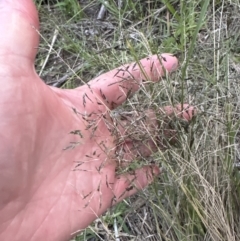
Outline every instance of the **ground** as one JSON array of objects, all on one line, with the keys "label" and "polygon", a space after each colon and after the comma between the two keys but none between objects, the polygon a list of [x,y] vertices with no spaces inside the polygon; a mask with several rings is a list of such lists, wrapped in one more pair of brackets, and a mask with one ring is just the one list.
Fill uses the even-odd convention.
[{"label": "ground", "polygon": [[[149,188],[113,208],[97,220],[81,234],[77,236],[75,240],[95,241],[100,240],[119,240],[114,236],[118,233],[121,241],[161,240],[168,241],[188,240],[195,241],[240,240],[239,222],[240,198],[240,175],[238,170],[240,157],[239,109],[240,105],[240,4],[239,0],[228,1],[206,0],[164,0],[160,1],[126,0],[92,1],[80,0],[44,1],[38,0],[37,5],[40,13],[41,29],[41,42],[36,63],[37,71],[46,83],[61,88],[74,88],[105,72],[123,64],[157,53],[170,52],[176,55],[180,61],[179,71],[163,79],[157,84],[148,84],[117,111],[126,111],[186,102],[196,106],[198,110],[198,116],[189,124],[172,121],[171,125],[178,131],[178,142],[166,150],[160,150],[150,158],[164,169],[163,173]],[[106,12],[99,17],[99,11],[104,2]],[[142,165],[150,160],[141,160]]]}]

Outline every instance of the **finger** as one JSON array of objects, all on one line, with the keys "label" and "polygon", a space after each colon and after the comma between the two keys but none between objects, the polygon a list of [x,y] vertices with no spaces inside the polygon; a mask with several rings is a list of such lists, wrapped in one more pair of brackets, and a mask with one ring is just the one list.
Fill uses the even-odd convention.
[{"label": "finger", "polygon": [[117,151],[118,163],[122,166],[126,165],[137,158],[142,157],[146,157],[152,154],[156,150],[156,146],[153,140],[156,134],[158,127],[157,119],[154,110],[147,110],[143,112],[134,112],[130,113],[120,114],[119,128],[120,137],[120,141],[121,145],[118,145]]},{"label": "finger", "polygon": [[36,55],[38,44],[39,38],[38,34],[36,30],[39,26],[38,16],[37,11],[34,4],[32,0],[0,0],[0,31],[1,35],[0,40],[0,63],[7,64],[10,62],[14,66],[18,67],[25,66],[26,62],[32,65],[34,61]]},{"label": "finger", "polygon": [[108,108],[112,109],[122,104],[127,98],[138,90],[143,81],[158,81],[160,77],[164,76],[165,72],[170,72],[176,69],[178,64],[177,58],[170,54],[164,54],[160,55],[156,55],[143,59],[137,63],[132,63],[128,65],[125,65],[113,70],[98,77],[88,83],[90,87],[101,99],[108,107]]},{"label": "finger", "polygon": [[196,108],[187,104],[179,105],[174,106],[176,107],[169,106],[159,109],[160,116],[153,110],[147,110],[141,117],[141,113],[130,114],[120,115],[119,127],[120,139],[121,145],[118,145],[117,154],[118,159],[118,163],[123,166],[134,160],[139,157],[148,157],[159,149],[163,150],[170,146],[166,143],[173,143],[177,141],[177,130],[172,127],[169,123],[173,121],[177,122],[176,118],[181,119],[187,122],[191,120],[196,113]]},{"label": "finger", "polygon": [[159,110],[167,116],[171,118],[173,116],[175,116],[184,120],[189,121],[197,114],[197,111],[195,107],[188,104],[179,104],[174,107],[170,106],[164,107],[163,109]]},{"label": "finger", "polygon": [[174,107],[170,106],[167,106],[159,111],[163,112],[163,116],[165,116],[162,121],[159,121],[160,125],[159,126],[160,133],[163,135],[159,135],[158,140],[157,142],[161,145],[163,150],[168,148],[170,143],[172,145],[176,144],[179,138],[179,132],[180,134],[182,128],[186,130],[188,126],[189,121],[191,121],[194,116],[196,116],[197,112],[196,108],[193,106],[188,105],[190,104],[179,104]]},{"label": "finger", "polygon": [[114,185],[113,190],[115,198],[115,202],[114,204],[119,202],[128,197],[134,194],[139,191],[143,190],[147,185],[149,185],[160,172],[159,168],[156,166],[147,166],[140,169],[138,169],[131,173],[125,174],[123,174],[117,177]]}]

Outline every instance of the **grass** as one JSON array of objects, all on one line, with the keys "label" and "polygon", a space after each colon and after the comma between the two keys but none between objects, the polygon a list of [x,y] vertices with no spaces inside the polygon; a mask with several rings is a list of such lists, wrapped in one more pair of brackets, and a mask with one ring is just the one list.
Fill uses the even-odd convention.
[{"label": "grass", "polygon": [[[122,109],[135,109],[187,102],[198,107],[198,115],[187,127],[178,121],[172,123],[178,131],[178,143],[165,151],[160,150],[152,156],[153,160],[164,168],[164,172],[150,187],[139,194],[124,201],[109,211],[74,240],[115,240],[116,226],[122,240],[207,241],[230,240],[228,241],[240,240],[239,220],[240,200],[240,175],[235,163],[240,158],[239,109],[240,86],[238,82],[240,74],[240,28],[239,24],[240,4],[239,0],[194,0],[190,1],[180,0],[145,1],[141,0],[115,1],[91,1],[59,0],[49,6],[38,3],[42,28],[42,37],[36,67],[47,84],[54,84],[55,79],[65,78],[64,88],[72,88],[84,84],[94,77],[123,64],[157,53],[172,52],[179,57],[181,65],[176,73],[165,78],[159,84],[149,84],[123,106]],[[97,13],[103,2],[107,10],[107,14],[102,22],[96,21]],[[144,164],[150,160],[141,160]]]}]

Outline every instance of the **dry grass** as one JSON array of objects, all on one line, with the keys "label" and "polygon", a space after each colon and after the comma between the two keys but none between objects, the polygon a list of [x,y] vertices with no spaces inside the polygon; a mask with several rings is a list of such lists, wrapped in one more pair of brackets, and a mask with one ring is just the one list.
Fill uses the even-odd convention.
[{"label": "dry grass", "polygon": [[[240,201],[240,175],[236,162],[240,160],[239,107],[240,86],[238,82],[240,75],[240,1],[208,1],[204,0],[184,1],[130,1],[108,1],[107,14],[102,22],[96,20],[101,1],[94,1],[81,1],[78,9],[71,7],[66,0],[54,7],[39,6],[42,28],[42,39],[36,65],[46,83],[53,85],[58,78],[65,82],[61,87],[70,88],[84,84],[92,78],[113,68],[155,53],[171,52],[178,55],[181,65],[175,74],[167,77],[157,84],[149,84],[143,88],[118,111],[132,111],[145,108],[187,102],[198,107],[198,116],[187,126],[177,120],[171,123],[178,132],[178,143],[165,151],[160,150],[151,157],[154,162],[164,167],[164,171],[151,187],[139,194],[123,202],[110,210],[75,240],[115,240],[116,227],[122,240],[165,240],[220,241],[224,240],[235,241],[240,240],[239,221]],[[117,2],[122,2],[122,6],[118,9]],[[141,163],[150,162],[143,159]]]}]

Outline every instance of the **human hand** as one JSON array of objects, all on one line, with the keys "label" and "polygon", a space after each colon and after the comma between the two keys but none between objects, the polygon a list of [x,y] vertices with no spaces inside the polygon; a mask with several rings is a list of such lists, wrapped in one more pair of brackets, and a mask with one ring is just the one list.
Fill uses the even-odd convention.
[{"label": "human hand", "polygon": [[[63,90],[46,86],[36,73],[34,68],[34,64],[39,38],[37,31],[39,25],[37,13],[32,0],[1,0],[0,5],[0,115],[0,231],[0,240],[68,240],[75,231],[83,229],[112,205],[133,194],[148,185],[159,172],[158,168],[154,166],[147,166],[128,174],[122,175],[116,175],[116,169],[118,165],[116,153],[120,145],[125,151],[122,157],[128,161],[133,160],[138,153],[132,149],[133,139],[123,140],[120,144],[118,138],[126,132],[119,121],[118,127],[111,117],[111,110],[124,102],[129,94],[138,90],[143,79],[150,79],[155,82],[163,75],[165,70],[169,72],[177,68],[177,58],[166,54],[161,57],[154,56],[142,60],[141,65],[145,72],[143,75],[140,66],[133,63],[111,71],[98,77],[87,84],[73,90]],[[147,118],[145,122],[152,134],[157,125],[155,116],[153,112],[147,111]],[[142,144],[139,149],[143,155],[149,155],[156,147],[154,140],[148,140],[148,146]],[[184,119],[191,120],[194,108],[184,104],[188,111],[183,111],[180,106],[177,111]],[[176,111],[169,107],[163,110],[169,114]],[[117,129],[117,134],[112,132]]]}]

